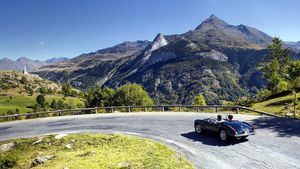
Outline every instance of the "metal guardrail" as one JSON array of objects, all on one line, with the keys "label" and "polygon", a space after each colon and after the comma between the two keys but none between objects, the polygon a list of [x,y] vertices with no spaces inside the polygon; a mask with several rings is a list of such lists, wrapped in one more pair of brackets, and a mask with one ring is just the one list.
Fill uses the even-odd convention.
[{"label": "metal guardrail", "polygon": [[247,107],[241,106],[237,106],[237,108],[241,109],[239,110],[244,110],[253,112],[258,113],[264,115],[272,116],[277,117],[284,117],[282,116],[271,113],[263,111],[257,110]]},{"label": "metal guardrail", "polygon": [[[113,113],[117,110],[125,110],[125,112],[130,112],[135,109],[143,109],[144,112],[148,112],[149,110],[162,111],[162,112],[167,111],[174,111],[174,108],[177,108],[179,112],[183,110],[185,108],[192,108],[197,111],[195,112],[200,112],[200,110],[207,109],[215,109],[216,114],[217,113],[219,109],[234,109],[235,113],[239,113],[240,110],[243,110],[257,113],[270,116],[283,117],[281,116],[266,112],[257,110],[251,108],[240,106],[235,106],[213,105],[202,106],[188,105],[154,105],[152,106],[122,106],[100,107],[88,108],[76,109],[56,110],[50,111],[31,113],[10,115],[0,116],[0,120],[16,120],[22,118],[20,117],[25,117],[25,119],[37,118],[45,116],[48,117],[48,115],[57,116],[61,116],[65,114],[63,113],[71,113],[72,115],[87,114],[97,114],[100,110],[104,110],[105,111],[101,113]],[[81,113],[84,112],[86,113]]]}]

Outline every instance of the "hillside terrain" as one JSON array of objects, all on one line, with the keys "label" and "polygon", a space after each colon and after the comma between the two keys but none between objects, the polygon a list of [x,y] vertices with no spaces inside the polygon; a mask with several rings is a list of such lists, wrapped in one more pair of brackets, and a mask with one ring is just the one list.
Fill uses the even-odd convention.
[{"label": "hillside terrain", "polygon": [[[170,35],[158,34],[152,42],[146,41],[126,42],[112,47],[88,54],[83,54],[68,61],[41,67],[41,68],[34,72],[42,77],[58,82],[67,82],[77,88],[85,90],[96,85],[101,85],[115,88],[128,82],[140,83],[150,94],[157,104],[191,104],[195,95],[202,93],[207,99],[208,104],[217,104],[225,100],[233,101],[242,96],[248,96],[255,93],[266,84],[256,67],[259,62],[263,61],[268,53],[267,47],[272,41],[272,37],[254,28],[243,25],[231,25],[213,15],[204,21],[195,29],[182,34]],[[299,57],[297,45],[293,43],[285,43],[286,47],[290,48],[293,52],[294,57]]]},{"label": "hillside terrain", "polygon": [[0,74],[0,115],[6,115],[7,111],[11,110],[15,111],[17,108],[20,114],[31,112],[33,111],[33,107],[36,103],[36,99],[37,95],[41,94],[41,92],[47,93],[45,97],[46,101],[50,104],[53,100],[63,100],[64,103],[70,107],[83,107],[84,103],[82,99],[73,97],[66,97],[62,95],[62,85],[41,78],[35,75],[28,74],[24,74],[16,71],[2,71]]},{"label": "hillside terrain", "polygon": [[[293,108],[294,97],[294,93],[293,95],[292,93],[285,96],[276,97],[274,98],[268,99],[264,101],[256,103],[252,106],[254,109],[261,110],[267,112],[273,113],[279,115],[286,115],[290,116],[293,115],[294,107]],[[298,117],[300,117],[300,105],[296,106],[296,110]],[[297,100],[298,104],[300,100],[299,95],[300,97],[300,92],[298,92],[297,95]]]},{"label": "hillside terrain", "polygon": [[50,89],[57,92],[61,91],[61,87],[60,85],[45,79],[41,78],[37,75],[25,74],[15,71],[0,71],[0,94],[11,93],[20,93],[20,94],[24,93],[28,93],[28,90],[32,89],[35,93],[36,92],[41,88]]},{"label": "hillside terrain", "polygon": [[[14,94],[10,93],[12,94],[0,95],[0,115],[6,115],[9,110],[15,111],[17,109],[19,110],[18,114],[31,113],[33,112],[33,107],[36,103],[36,99],[37,95],[36,94],[31,96],[18,94]],[[73,108],[82,107],[84,106],[84,101],[81,99],[76,98],[72,97],[64,97],[64,96],[60,94],[55,94],[57,95],[47,95],[45,96],[46,102],[50,103],[54,100],[58,101],[59,100],[63,100],[64,104],[68,104],[69,106]]]}]

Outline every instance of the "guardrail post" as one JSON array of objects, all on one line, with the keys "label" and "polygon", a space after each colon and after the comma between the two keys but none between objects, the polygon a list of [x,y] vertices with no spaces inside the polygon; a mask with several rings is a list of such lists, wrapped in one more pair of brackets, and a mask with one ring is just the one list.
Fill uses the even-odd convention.
[{"label": "guardrail post", "polygon": [[95,107],[95,114],[98,114],[98,109],[99,108]]},{"label": "guardrail post", "polygon": [[114,109],[115,108],[111,107],[111,113],[114,113]]},{"label": "guardrail post", "polygon": [[181,112],[181,106],[179,106],[179,112]]},{"label": "guardrail post", "polygon": [[146,113],[147,111],[147,107],[145,105],[144,110]]},{"label": "guardrail post", "polygon": [[162,106],[161,109],[162,112],[164,112],[164,106]]},{"label": "guardrail post", "polygon": [[197,112],[199,112],[199,107],[197,105]]},{"label": "guardrail post", "polygon": [[217,114],[218,112],[218,108],[216,106],[215,110]]},{"label": "guardrail post", "polygon": [[236,113],[239,114],[239,108],[236,108]]},{"label": "guardrail post", "polygon": [[130,105],[128,108],[128,111],[130,114],[131,110]]}]

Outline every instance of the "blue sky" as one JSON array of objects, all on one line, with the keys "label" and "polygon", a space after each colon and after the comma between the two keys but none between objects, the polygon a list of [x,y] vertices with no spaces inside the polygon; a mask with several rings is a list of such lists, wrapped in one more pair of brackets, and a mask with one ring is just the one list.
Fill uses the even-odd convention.
[{"label": "blue sky", "polygon": [[104,0],[0,0],[0,58],[6,57],[11,59],[15,59],[21,57],[27,57],[33,59],[45,60],[54,57],[74,57],[83,53],[90,52],[117,44],[124,41],[145,40],[151,40],[155,37],[157,33],[170,34],[182,33],[195,28],[206,18],[213,14],[233,25],[243,24],[257,28],[266,33],[272,36],[278,36],[284,40],[293,41],[300,41],[300,25],[299,12],[300,0]]}]

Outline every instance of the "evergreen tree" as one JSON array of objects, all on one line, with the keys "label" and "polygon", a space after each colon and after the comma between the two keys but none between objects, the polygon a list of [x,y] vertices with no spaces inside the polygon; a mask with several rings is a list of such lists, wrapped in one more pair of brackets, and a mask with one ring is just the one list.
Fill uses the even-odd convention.
[{"label": "evergreen tree", "polygon": [[46,99],[45,99],[44,95],[38,95],[36,98],[37,105],[38,104],[42,106],[42,108],[44,108],[46,103]]},{"label": "evergreen tree", "polygon": [[288,79],[290,82],[293,89],[295,89],[300,88],[300,61],[298,60],[294,60],[296,61],[291,61],[287,69],[288,75]]},{"label": "evergreen tree", "polygon": [[58,106],[57,102],[54,98],[51,103],[50,108],[53,110],[57,110]]},{"label": "evergreen tree", "polygon": [[290,61],[291,57],[289,50],[282,47],[282,43],[280,39],[276,37],[275,37],[272,44],[268,46],[269,52],[269,54],[265,62],[260,65],[260,69],[264,77],[267,79],[268,83],[268,89],[273,93],[277,93],[288,89],[288,84],[286,80],[288,76],[286,69],[287,69],[289,61]]},{"label": "evergreen tree", "polygon": [[65,83],[63,84],[62,85],[62,94],[65,96],[71,96],[72,94],[72,88],[70,84]]},{"label": "evergreen tree", "polygon": [[64,101],[60,99],[59,101],[58,99],[57,105],[57,109],[61,110],[65,108]]}]

